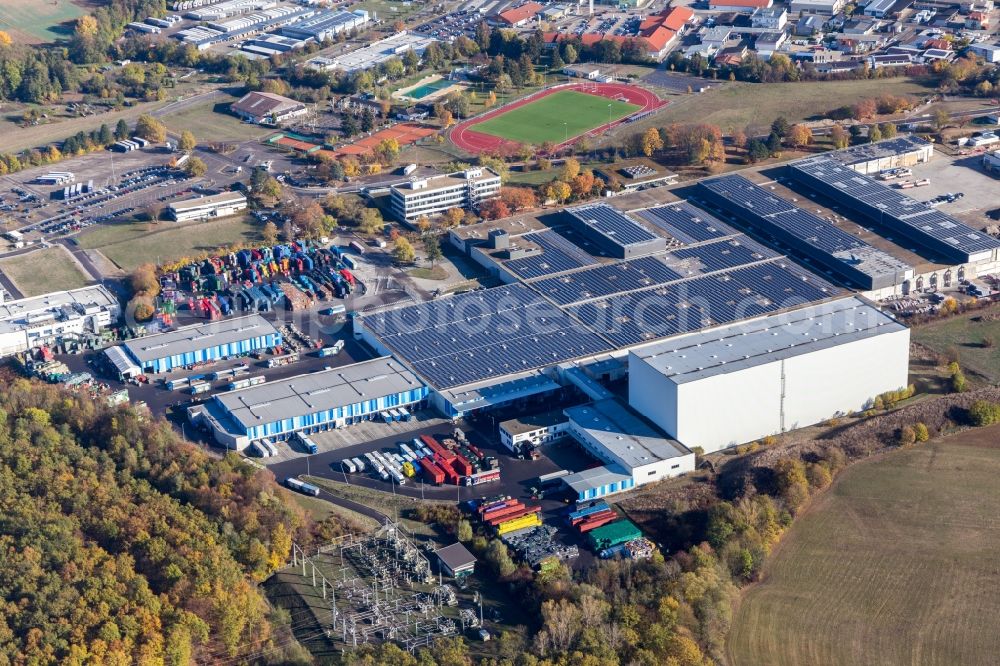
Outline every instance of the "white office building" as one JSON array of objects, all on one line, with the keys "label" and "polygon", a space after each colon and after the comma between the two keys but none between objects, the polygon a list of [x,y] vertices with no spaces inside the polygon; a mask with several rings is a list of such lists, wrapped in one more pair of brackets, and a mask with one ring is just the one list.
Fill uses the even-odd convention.
[{"label": "white office building", "polygon": [[222,217],[232,215],[247,208],[247,198],[239,192],[225,192],[218,194],[176,202],[169,205],[168,212],[171,218],[180,222]]},{"label": "white office building", "polygon": [[474,168],[461,172],[425,178],[413,178],[408,183],[391,187],[390,208],[395,217],[401,221],[411,223],[423,216],[431,217],[442,213],[451,208],[474,208],[483,201],[498,196],[501,186],[500,176],[485,168]]},{"label": "white office building", "polygon": [[43,295],[0,303],[0,356],[6,356],[71,338],[98,333],[114,324],[120,315],[120,308],[117,298],[101,284],[68,291],[55,292]]},{"label": "white office building", "polygon": [[866,409],[876,395],[908,385],[909,329],[879,309],[854,296],[781,314],[665,340],[629,353],[629,404],[687,447],[699,447],[708,452],[818,423],[837,415]]}]

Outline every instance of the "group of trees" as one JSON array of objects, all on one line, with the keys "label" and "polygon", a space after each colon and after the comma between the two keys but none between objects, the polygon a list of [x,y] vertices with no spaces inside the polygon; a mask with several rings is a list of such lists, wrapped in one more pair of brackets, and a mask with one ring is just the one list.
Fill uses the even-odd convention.
[{"label": "group of trees", "polygon": [[108,124],[102,124],[99,128],[87,133],[81,131],[63,141],[59,148],[55,145],[24,151],[18,154],[6,153],[0,155],[0,175],[12,173],[33,167],[57,162],[70,157],[104,149],[115,142],[130,136],[129,125],[123,120],[119,120],[113,133]]},{"label": "group of trees", "polygon": [[0,530],[5,575],[0,580],[0,661],[50,663],[205,663],[273,652],[279,661],[285,657],[283,646],[271,644],[274,631],[258,584],[289,558],[293,536],[308,540],[306,519],[293,503],[284,501],[271,475],[248,466],[235,455],[213,459],[177,437],[166,422],[148,419],[129,407],[111,408],[89,397],[6,374],[0,402],[0,500],[4,507]]}]

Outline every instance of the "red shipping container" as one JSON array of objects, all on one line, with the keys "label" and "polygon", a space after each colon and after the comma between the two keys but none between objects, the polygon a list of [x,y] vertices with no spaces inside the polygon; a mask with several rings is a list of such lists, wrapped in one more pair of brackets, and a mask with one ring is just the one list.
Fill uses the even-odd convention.
[{"label": "red shipping container", "polygon": [[493,516],[488,519],[484,520],[485,523],[494,527],[504,522],[517,519],[527,515],[539,513],[541,508],[536,506],[534,507],[520,507],[502,515]]},{"label": "red shipping container", "polygon": [[616,515],[612,509],[608,508],[588,515],[576,518],[571,520],[571,524],[575,526],[579,525],[593,519],[602,518],[611,515]]},{"label": "red shipping container", "polygon": [[515,500],[515,501],[507,503],[504,506],[490,509],[482,514],[482,519],[485,520],[523,508],[526,506],[519,501]]},{"label": "red shipping container", "polygon": [[617,515],[610,516],[606,516],[596,519],[589,520],[579,524],[578,528],[581,533],[585,533],[598,527],[614,522],[619,519]]},{"label": "red shipping container", "polygon": [[419,460],[420,465],[427,477],[433,481],[433,483],[440,485],[445,481],[445,475],[443,471],[429,459],[425,457]]},{"label": "red shipping container", "polygon": [[456,471],[462,476],[468,476],[473,473],[473,469],[469,461],[460,455],[456,455],[452,463],[452,465]]}]

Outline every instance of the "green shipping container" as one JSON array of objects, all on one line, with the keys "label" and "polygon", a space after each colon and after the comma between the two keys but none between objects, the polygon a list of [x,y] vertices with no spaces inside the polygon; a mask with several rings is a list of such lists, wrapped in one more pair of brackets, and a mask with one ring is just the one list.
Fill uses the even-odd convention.
[{"label": "green shipping container", "polygon": [[642,537],[642,532],[635,524],[625,518],[597,528],[588,533],[588,537],[592,546],[596,550],[601,550],[633,540]]}]

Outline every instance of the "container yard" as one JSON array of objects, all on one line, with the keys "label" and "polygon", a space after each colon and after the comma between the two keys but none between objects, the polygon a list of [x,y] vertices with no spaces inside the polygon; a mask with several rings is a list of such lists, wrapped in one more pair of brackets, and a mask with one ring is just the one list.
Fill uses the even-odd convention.
[{"label": "container yard", "polygon": [[[363,294],[366,289],[344,262],[339,249],[316,247],[302,241],[260,248],[246,249],[185,264],[162,274],[160,278],[162,296],[159,302],[161,313],[167,313],[186,308],[201,318],[216,319],[242,313],[267,312],[277,309],[296,311],[307,309],[319,302],[345,298],[358,290]],[[346,308],[338,304],[330,308],[346,314]]]}]

